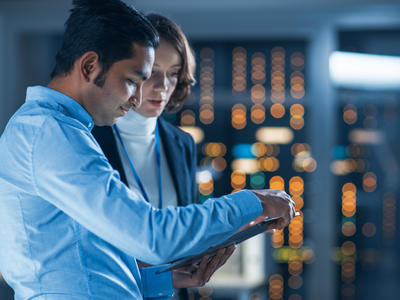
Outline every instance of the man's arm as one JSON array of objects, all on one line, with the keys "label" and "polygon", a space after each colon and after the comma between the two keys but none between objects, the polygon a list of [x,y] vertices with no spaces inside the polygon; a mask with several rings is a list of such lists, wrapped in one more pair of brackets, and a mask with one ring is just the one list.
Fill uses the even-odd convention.
[{"label": "man's arm", "polygon": [[138,194],[130,190],[120,181],[118,175],[109,164],[91,135],[81,129],[49,119],[50,124],[44,124],[33,143],[32,156],[32,177],[37,195],[54,205],[87,229],[132,256],[150,264],[158,264],[192,254],[199,253],[227,238],[243,225],[249,222],[261,214],[262,207],[255,194],[249,191],[243,191],[216,199],[210,199],[202,205],[193,205],[175,208],[170,207],[160,210],[155,209]]}]

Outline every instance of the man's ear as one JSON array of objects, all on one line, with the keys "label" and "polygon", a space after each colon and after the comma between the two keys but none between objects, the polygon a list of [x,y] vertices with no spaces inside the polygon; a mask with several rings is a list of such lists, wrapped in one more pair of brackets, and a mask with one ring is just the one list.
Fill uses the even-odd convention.
[{"label": "man's ear", "polygon": [[93,81],[99,72],[100,72],[99,57],[97,53],[93,51],[88,51],[82,55],[79,61],[79,69],[82,76],[87,82]]}]

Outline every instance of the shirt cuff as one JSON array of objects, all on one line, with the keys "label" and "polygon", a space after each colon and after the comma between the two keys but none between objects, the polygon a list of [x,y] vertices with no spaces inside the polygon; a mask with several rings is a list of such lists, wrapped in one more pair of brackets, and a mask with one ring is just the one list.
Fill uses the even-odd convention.
[{"label": "shirt cuff", "polygon": [[165,268],[165,265],[159,265],[161,266],[146,267],[140,269],[142,280],[142,292],[145,300],[155,300],[168,299],[173,296],[174,292],[171,271],[167,271],[162,273],[156,274],[157,271]]},{"label": "shirt cuff", "polygon": [[242,221],[242,226],[252,221],[258,217],[262,214],[263,210],[260,200],[254,193],[249,190],[244,189],[244,190],[239,191],[229,195],[235,202],[238,206],[243,216]]}]

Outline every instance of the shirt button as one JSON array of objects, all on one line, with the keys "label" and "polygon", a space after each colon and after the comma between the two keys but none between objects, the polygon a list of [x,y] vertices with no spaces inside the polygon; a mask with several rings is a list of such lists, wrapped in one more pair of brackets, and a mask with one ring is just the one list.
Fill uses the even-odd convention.
[{"label": "shirt button", "polygon": [[91,121],[88,125],[88,127],[91,127],[92,125]]}]

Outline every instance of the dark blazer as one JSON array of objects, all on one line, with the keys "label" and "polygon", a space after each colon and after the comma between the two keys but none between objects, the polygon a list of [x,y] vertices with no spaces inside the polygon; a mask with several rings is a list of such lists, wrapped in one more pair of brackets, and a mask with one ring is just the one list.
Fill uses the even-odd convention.
[{"label": "dark blazer", "polygon": [[[187,133],[172,125],[159,116],[158,121],[159,132],[170,171],[173,178],[175,189],[177,193],[178,205],[182,206],[197,202],[198,194],[196,180],[196,147],[193,138]],[[98,142],[113,168],[119,172],[122,181],[127,185],[127,180],[118,151],[117,144],[111,127],[107,126],[101,127],[94,126],[92,133]]]},{"label": "dark blazer", "polygon": [[[178,204],[180,206],[198,202],[198,193],[196,181],[196,168],[197,164],[196,155],[196,146],[192,137],[185,132],[167,122],[162,117],[158,117],[158,123],[159,133],[164,150],[177,194]],[[92,133],[98,142],[113,168],[119,172],[122,181],[127,185],[127,180],[118,151],[116,140],[113,133],[112,128],[108,126],[100,127],[94,126]],[[187,289],[180,289],[178,293],[180,299],[183,300],[189,299]]]}]

